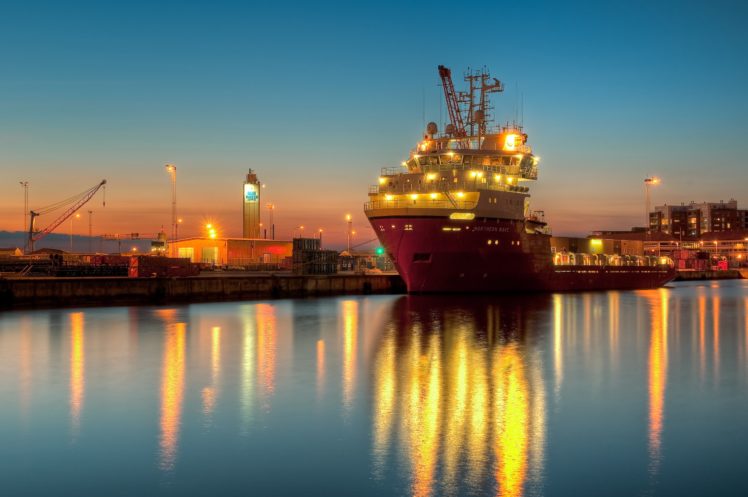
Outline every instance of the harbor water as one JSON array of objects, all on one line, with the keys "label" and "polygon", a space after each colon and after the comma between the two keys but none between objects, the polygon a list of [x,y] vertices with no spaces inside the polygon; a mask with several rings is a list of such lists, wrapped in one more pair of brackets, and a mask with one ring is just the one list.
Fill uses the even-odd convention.
[{"label": "harbor water", "polygon": [[498,296],[365,296],[148,307],[110,307],[2,312],[0,323],[0,496],[312,496],[410,496],[745,495],[748,490],[748,280],[674,283],[658,290]]}]

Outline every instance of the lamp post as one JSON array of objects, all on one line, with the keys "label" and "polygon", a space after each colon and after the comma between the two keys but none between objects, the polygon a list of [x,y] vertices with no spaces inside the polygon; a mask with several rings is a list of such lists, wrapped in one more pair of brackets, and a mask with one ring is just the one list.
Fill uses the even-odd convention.
[{"label": "lamp post", "polygon": [[24,191],[24,201],[23,224],[22,233],[29,229],[30,231],[30,226],[27,226],[28,206],[28,191],[29,181],[19,181],[19,184],[23,187]]},{"label": "lamp post", "polygon": [[320,244],[320,249],[322,246],[322,237],[323,229],[321,228],[319,228],[318,231],[319,240]]},{"label": "lamp post", "polygon": [[273,216],[273,212],[275,207],[273,203],[267,203],[266,206],[268,210],[269,214],[269,222],[271,233],[271,239],[274,240],[275,231],[274,227]]},{"label": "lamp post", "polygon": [[350,214],[346,214],[347,228],[347,250],[350,255],[351,246],[352,224],[352,217]]},{"label": "lamp post", "polygon": [[89,254],[92,253],[92,218],[93,212],[92,210],[88,210],[89,229],[88,232],[88,250]]},{"label": "lamp post", "polygon": [[76,219],[80,219],[80,213],[75,212],[75,215],[70,217],[70,251],[72,254],[73,250],[73,221]]},{"label": "lamp post", "polygon": [[177,169],[174,164],[166,164],[165,169],[170,175],[172,191],[172,199],[171,212],[172,216],[171,227],[171,241],[169,253],[173,257],[173,243],[176,239],[177,225],[177,218],[176,179]]},{"label": "lamp post", "polygon": [[175,240],[179,239],[178,238],[178,233],[179,223],[180,225],[183,221],[183,219],[178,217],[177,222],[175,225]]},{"label": "lamp post", "polygon": [[660,184],[661,182],[660,178],[653,176],[644,179],[645,195],[645,228],[647,233],[651,232],[650,231],[650,223],[649,219],[650,207],[650,188],[651,186]]}]

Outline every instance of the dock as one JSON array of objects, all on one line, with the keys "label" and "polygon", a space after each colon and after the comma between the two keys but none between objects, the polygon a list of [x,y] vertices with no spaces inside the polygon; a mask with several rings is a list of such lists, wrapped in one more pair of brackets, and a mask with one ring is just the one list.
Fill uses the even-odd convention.
[{"label": "dock", "polygon": [[0,309],[130,305],[185,303],[312,297],[365,294],[400,294],[406,291],[404,281],[396,274],[342,274],[318,276],[310,275],[271,274],[253,275],[216,275],[179,278],[67,277],[0,278]]}]

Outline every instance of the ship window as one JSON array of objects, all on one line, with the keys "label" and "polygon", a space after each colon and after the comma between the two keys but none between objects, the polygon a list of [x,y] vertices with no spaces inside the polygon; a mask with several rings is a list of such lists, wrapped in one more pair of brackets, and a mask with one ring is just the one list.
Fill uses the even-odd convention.
[{"label": "ship window", "polygon": [[488,239],[490,240],[487,240],[487,244],[490,245],[492,245],[493,241],[492,243],[492,240]]},{"label": "ship window", "polygon": [[413,256],[413,262],[430,262],[431,260],[431,254],[429,253],[414,253]]},{"label": "ship window", "polygon": [[413,229],[413,228],[412,224],[405,224],[404,229],[406,231],[412,231]]},{"label": "ship window", "polygon": [[419,164],[423,166],[426,165],[428,165],[428,157],[426,156],[422,156],[424,157],[419,157]]}]

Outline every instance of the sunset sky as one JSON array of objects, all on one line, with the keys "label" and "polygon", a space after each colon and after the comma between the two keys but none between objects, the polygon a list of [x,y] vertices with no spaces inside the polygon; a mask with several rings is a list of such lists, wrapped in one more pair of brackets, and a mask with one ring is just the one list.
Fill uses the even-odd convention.
[{"label": "sunset sky", "polygon": [[748,152],[748,11],[747,2],[553,2],[265,2],[262,7],[245,2],[129,1],[117,2],[4,1],[0,15],[0,232],[21,230],[24,193],[18,181],[30,181],[30,208],[39,208],[80,192],[107,178],[106,208],[98,195],[87,207],[95,211],[94,233],[156,232],[170,223],[170,186],[164,163],[177,164],[180,235],[196,235],[206,220],[212,219],[226,235],[241,236],[241,184],[248,168],[254,168],[267,186],[262,201],[276,204],[275,220],[279,237],[290,237],[296,225],[325,229],[329,242],[343,243],[346,213],[352,213],[359,242],[374,238],[362,211],[369,185],[375,183],[381,167],[399,165],[419,138],[426,122],[446,120],[436,66],[446,64],[458,78],[466,68],[487,66],[508,90],[494,98],[498,119],[514,119],[521,100],[530,144],[541,158],[539,182],[531,185],[533,209],[543,209],[556,234],[585,234],[594,229],[627,229],[644,221],[643,178],[654,173],[664,180],[653,192],[653,204],[737,199],[740,207],[748,207],[746,156]]}]

